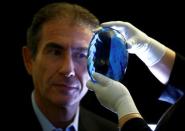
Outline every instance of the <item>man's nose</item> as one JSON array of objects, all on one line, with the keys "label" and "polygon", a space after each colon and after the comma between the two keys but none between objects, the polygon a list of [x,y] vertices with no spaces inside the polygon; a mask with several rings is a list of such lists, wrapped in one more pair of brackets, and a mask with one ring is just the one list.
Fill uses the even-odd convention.
[{"label": "man's nose", "polygon": [[62,61],[63,61],[61,65],[60,72],[61,73],[66,77],[76,76],[75,75],[75,71],[74,67],[75,69],[74,63],[71,52],[69,52],[65,53],[65,54]]}]

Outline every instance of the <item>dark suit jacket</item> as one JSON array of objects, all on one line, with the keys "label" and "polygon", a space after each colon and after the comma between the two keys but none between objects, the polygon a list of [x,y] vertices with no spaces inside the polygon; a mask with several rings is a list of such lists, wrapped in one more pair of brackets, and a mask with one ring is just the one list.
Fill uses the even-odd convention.
[{"label": "dark suit jacket", "polygon": [[[92,112],[91,112],[87,110],[81,106],[80,108],[79,121],[79,131],[118,131],[118,127],[117,124],[112,122],[97,115]],[[24,125],[21,126],[26,127],[26,131],[42,131],[39,121],[38,121],[31,105],[31,100],[28,101],[30,102],[25,103],[25,104],[27,111],[24,111],[25,114],[22,116],[26,117],[24,119]],[[22,131],[20,128],[19,131]]]},{"label": "dark suit jacket", "polygon": [[[183,95],[177,102],[166,111],[159,121],[155,130],[156,131],[184,131],[185,129],[185,120],[184,122],[185,114],[185,95]],[[168,85],[180,89],[184,94],[185,92],[185,80],[183,76],[185,73],[185,58],[177,54],[174,67],[171,75],[170,78]],[[135,119],[129,120],[122,128],[121,130],[124,131],[151,131],[146,122],[142,119],[137,118]]]}]

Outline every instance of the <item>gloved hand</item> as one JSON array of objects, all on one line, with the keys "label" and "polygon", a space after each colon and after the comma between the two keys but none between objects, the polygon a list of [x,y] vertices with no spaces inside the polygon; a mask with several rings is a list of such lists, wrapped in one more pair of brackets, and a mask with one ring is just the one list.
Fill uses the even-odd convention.
[{"label": "gloved hand", "polygon": [[110,22],[101,23],[102,27],[110,27],[114,29],[119,31],[125,38],[128,45],[127,49],[129,53],[136,54],[147,66],[151,66],[159,62],[164,55],[166,51],[167,47],[166,47],[157,41],[152,38],[148,36],[144,33],[135,27],[131,24],[127,22],[117,21],[114,21]]},{"label": "gloved hand", "polygon": [[96,96],[102,105],[114,112],[118,113],[118,117],[120,118],[126,115],[134,113],[139,113],[131,96],[127,88],[119,82],[111,79],[100,74],[95,72],[93,75],[96,81],[95,83],[90,80],[87,83],[87,87],[92,90],[95,91]]}]

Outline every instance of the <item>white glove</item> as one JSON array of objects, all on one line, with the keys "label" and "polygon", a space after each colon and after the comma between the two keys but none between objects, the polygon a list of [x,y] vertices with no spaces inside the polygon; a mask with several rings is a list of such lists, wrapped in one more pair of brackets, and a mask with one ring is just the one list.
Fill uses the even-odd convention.
[{"label": "white glove", "polygon": [[102,105],[114,112],[118,113],[118,117],[120,118],[126,115],[134,113],[139,113],[131,96],[127,88],[119,82],[111,79],[100,74],[95,72],[93,75],[93,76],[97,82],[93,83],[90,79],[87,83],[87,87],[90,89],[95,91],[96,96]]},{"label": "white glove", "polygon": [[157,41],[151,38],[141,31],[129,23],[127,22],[117,21],[113,21],[111,22],[106,22],[101,24],[103,28],[104,27],[110,27],[114,29],[119,31],[125,38],[126,42],[128,45],[127,49],[129,53],[136,54],[147,66],[151,66],[159,62],[164,55],[166,51],[167,48],[163,45]]}]

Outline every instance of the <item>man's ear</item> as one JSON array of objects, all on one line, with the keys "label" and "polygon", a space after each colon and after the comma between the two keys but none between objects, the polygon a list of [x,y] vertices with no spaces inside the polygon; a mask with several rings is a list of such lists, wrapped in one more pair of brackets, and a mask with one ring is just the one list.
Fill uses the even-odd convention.
[{"label": "man's ear", "polygon": [[22,49],[22,53],[24,64],[28,73],[31,75],[32,73],[32,64],[33,60],[32,56],[31,51],[28,47],[24,46]]}]

